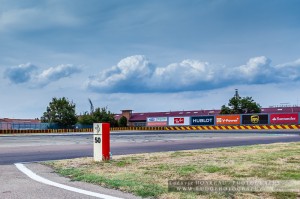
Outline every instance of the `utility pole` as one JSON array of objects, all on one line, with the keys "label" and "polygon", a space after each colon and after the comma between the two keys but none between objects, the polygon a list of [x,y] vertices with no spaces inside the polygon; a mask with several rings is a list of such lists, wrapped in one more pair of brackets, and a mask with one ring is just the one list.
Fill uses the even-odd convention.
[{"label": "utility pole", "polygon": [[235,98],[238,99],[239,99],[238,89],[235,89]]}]

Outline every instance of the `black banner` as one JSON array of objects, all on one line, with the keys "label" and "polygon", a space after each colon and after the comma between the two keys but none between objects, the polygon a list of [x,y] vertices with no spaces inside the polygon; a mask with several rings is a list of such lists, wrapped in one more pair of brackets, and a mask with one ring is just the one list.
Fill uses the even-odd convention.
[{"label": "black banner", "polygon": [[191,117],[191,125],[214,125],[214,116],[199,116],[197,117]]},{"label": "black banner", "polygon": [[255,114],[251,115],[242,115],[242,124],[268,124],[268,115],[266,114]]}]

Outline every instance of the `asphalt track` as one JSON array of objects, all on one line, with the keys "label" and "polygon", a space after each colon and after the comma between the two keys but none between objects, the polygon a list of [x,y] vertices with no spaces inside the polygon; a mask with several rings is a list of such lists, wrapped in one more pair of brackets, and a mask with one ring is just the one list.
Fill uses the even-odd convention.
[{"label": "asphalt track", "polygon": [[[280,142],[299,142],[300,138],[299,131],[287,131],[283,132],[277,131],[268,131],[265,133],[251,131],[247,132],[243,131],[238,131],[222,133],[210,132],[135,132],[111,133],[111,151],[113,155],[144,153],[155,152],[199,149],[248,145],[261,144],[266,144]],[[18,162],[27,162],[53,160],[74,158],[79,157],[91,157],[93,154],[93,147],[92,134],[60,134],[56,135],[34,135],[0,136],[0,165],[12,164]]]},{"label": "asphalt track", "polygon": [[[133,199],[138,197],[125,193],[82,182],[74,182],[67,179],[56,174],[49,168],[37,163],[31,163],[34,161],[40,161],[92,156],[93,152],[93,143],[92,134],[84,133],[85,134],[43,135],[0,135],[0,199],[37,199],[44,198],[59,199],[63,198],[70,199],[78,198],[82,199],[101,198],[109,199],[116,198]],[[289,131],[281,132],[277,131],[265,133],[251,131],[218,133],[214,132],[192,132],[135,132],[111,133],[111,150],[113,155],[170,151],[209,148],[273,143],[278,142],[300,142],[300,136],[298,131]],[[37,178],[42,178],[50,184],[35,180],[26,174],[13,164],[19,162],[32,162],[24,165],[25,167],[34,172],[33,175],[37,174]],[[88,192],[95,195],[86,195],[73,190],[78,190],[81,192]],[[58,186],[50,185],[52,183]]]}]

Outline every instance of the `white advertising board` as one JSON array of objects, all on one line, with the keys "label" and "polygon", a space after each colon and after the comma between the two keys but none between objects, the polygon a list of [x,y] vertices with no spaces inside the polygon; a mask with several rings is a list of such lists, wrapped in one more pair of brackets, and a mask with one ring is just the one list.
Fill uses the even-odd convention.
[{"label": "white advertising board", "polygon": [[147,119],[147,126],[167,126],[167,117],[150,117],[148,118]]},{"label": "white advertising board", "polygon": [[171,126],[185,126],[190,125],[190,117],[169,117],[168,121],[168,125]]}]

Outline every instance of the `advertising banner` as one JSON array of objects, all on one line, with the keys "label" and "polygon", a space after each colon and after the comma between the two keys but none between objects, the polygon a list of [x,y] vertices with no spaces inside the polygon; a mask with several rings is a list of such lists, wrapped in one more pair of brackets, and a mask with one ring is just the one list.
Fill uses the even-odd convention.
[{"label": "advertising banner", "polygon": [[188,117],[169,117],[168,122],[169,125],[172,126],[176,126],[174,125],[179,126],[185,126],[190,124],[190,118]]},{"label": "advertising banner", "polygon": [[214,125],[214,116],[198,116],[196,117],[191,117],[191,125]]},{"label": "advertising banner", "polygon": [[242,124],[268,124],[268,115],[266,114],[254,114],[250,115],[242,115]]},{"label": "advertising banner", "polygon": [[167,117],[150,117],[148,118],[147,119],[147,126],[167,126]]},{"label": "advertising banner", "polygon": [[298,113],[292,113],[290,114],[270,114],[270,123],[273,124],[298,124],[299,118]]},{"label": "advertising banner", "polygon": [[239,125],[240,123],[240,115],[220,115],[216,116],[216,125]]}]

